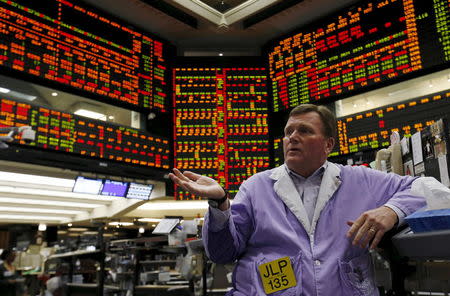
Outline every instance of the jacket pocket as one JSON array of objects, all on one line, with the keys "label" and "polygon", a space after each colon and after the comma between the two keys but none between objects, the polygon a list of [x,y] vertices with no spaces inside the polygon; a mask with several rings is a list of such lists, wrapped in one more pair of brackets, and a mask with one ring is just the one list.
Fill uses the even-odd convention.
[{"label": "jacket pocket", "polygon": [[353,292],[352,296],[353,295],[367,296],[378,295],[378,290],[375,284],[374,279],[374,275],[372,263],[371,258],[369,254],[364,254],[347,261],[343,261],[339,259],[339,272],[341,280],[344,286],[348,289]]},{"label": "jacket pocket", "polygon": [[265,293],[261,277],[259,271],[258,267],[262,264],[264,264],[287,256],[272,256],[270,255],[258,257],[255,263],[256,280],[257,286],[258,295],[281,296],[293,296],[302,294],[302,284],[301,280],[302,272],[302,264],[301,260],[302,256],[301,252],[294,256],[288,256],[296,279],[296,286],[295,286],[268,294]]}]

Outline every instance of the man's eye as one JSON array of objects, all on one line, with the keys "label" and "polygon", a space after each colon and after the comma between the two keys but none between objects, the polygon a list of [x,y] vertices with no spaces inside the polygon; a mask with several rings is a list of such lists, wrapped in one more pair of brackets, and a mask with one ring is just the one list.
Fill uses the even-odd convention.
[{"label": "man's eye", "polygon": [[300,133],[304,133],[308,134],[311,133],[311,130],[307,128],[300,128],[299,131]]}]

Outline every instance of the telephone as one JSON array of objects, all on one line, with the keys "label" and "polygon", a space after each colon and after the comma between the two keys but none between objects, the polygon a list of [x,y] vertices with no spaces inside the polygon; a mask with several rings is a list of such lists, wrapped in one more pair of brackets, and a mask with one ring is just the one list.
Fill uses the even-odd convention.
[{"label": "telephone", "polygon": [[379,150],[376,155],[375,164],[375,169],[388,173],[391,172],[401,175],[404,175],[402,158],[401,147],[402,146],[399,143],[393,144],[387,148]]}]

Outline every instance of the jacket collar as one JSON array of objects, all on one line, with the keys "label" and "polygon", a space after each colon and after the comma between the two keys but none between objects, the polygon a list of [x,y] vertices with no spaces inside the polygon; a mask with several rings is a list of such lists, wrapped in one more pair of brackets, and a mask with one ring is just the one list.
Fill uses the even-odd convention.
[{"label": "jacket collar", "polygon": [[327,161],[327,164],[320,187],[317,201],[312,223],[309,220],[304,205],[300,198],[293,182],[284,164],[274,169],[270,177],[271,179],[275,180],[274,189],[277,194],[296,217],[308,233],[314,233],[317,222],[321,212],[331,197],[341,184],[339,177],[340,175],[340,168],[335,164]]}]

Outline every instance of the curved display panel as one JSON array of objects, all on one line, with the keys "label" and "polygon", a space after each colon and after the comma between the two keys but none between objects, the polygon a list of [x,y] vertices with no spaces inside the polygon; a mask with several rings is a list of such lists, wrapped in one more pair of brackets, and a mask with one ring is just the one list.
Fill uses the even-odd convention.
[{"label": "curved display panel", "polygon": [[0,66],[28,75],[59,83],[76,90],[94,94],[93,98],[136,108],[166,110],[167,77],[166,70],[166,45],[150,36],[130,28],[129,24],[117,22],[78,1],[52,0],[41,0],[37,1],[21,0],[10,1],[0,0]]},{"label": "curved display panel", "polygon": [[303,103],[315,102],[333,97],[338,98],[372,87],[420,70],[430,69],[449,62],[450,58],[450,12],[448,0],[375,0],[363,1],[340,13],[322,20],[295,33],[273,45],[268,53],[270,76],[274,101],[273,108],[275,112],[291,108]]},{"label": "curved display panel", "polygon": [[20,142],[21,144],[48,150],[67,152],[93,158],[104,159],[148,167],[169,169],[169,143],[167,139],[142,132],[136,129],[106,123],[67,113],[5,99],[0,99],[0,126],[17,126],[30,125],[36,132],[36,140],[30,143]]}]

